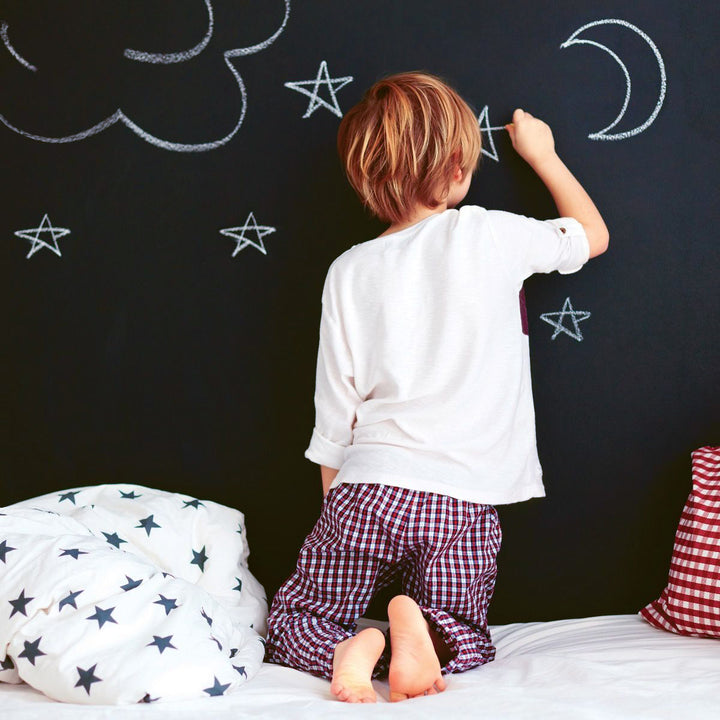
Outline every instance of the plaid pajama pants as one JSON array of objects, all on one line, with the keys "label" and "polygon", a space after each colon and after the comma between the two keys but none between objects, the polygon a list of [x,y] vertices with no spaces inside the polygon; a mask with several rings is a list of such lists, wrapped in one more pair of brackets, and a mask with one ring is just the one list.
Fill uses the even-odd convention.
[{"label": "plaid pajama pants", "polygon": [[[376,484],[344,484],[332,489],[324,500],[321,516],[300,550],[296,570],[277,592],[268,617],[267,660],[331,679],[334,647],[355,633],[356,620],[363,615],[375,591],[400,575],[404,592],[418,603],[430,627],[438,633],[454,656],[442,669],[443,673],[460,672],[492,660],[495,654],[486,620],[487,609],[495,587],[497,554],[501,540],[500,520],[494,507],[459,500],[448,496]],[[389,664],[387,648],[375,669],[374,676],[383,675]]]}]

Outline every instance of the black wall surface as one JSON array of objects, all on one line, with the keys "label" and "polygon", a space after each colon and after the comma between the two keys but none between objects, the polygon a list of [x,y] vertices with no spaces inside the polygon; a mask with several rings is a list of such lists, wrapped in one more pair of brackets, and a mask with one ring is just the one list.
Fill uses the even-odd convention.
[{"label": "black wall surface", "polygon": [[[377,1],[190,0],[127,2],[3,0],[0,4],[0,151],[2,159],[2,429],[0,505],[76,485],[131,481],[238,506],[248,517],[252,569],[271,594],[293,567],[300,542],[317,517],[321,495],[318,469],[302,457],[313,426],[313,392],[321,289],[327,267],[336,255],[382,230],[361,208],[344,179],[336,154],[337,107],[346,112],[377,77],[402,70],[425,69],[448,78],[483,117],[483,128],[504,125],[518,105],[549,121],[560,154],[594,197],[611,231],[611,250],[576,275],[534,277],[526,284],[539,445],[549,497],[501,509],[505,538],[491,620],[496,623],[633,611],[657,596],[664,584],[677,519],[690,485],[690,450],[720,441],[717,155],[717,4],[713,2],[540,0],[505,3],[415,0]],[[484,131],[487,155],[466,201],[543,218],[556,216],[551,199],[501,131]],[[566,300],[591,317],[578,322],[582,341],[542,321],[541,314],[560,311]],[[607,134],[628,135],[616,140],[588,138],[612,123],[624,107],[627,85],[622,63],[633,83],[625,114]],[[560,46],[586,24],[619,19],[585,28],[568,48]],[[248,225],[233,238],[220,230]],[[574,334],[572,315],[561,321]]]}]

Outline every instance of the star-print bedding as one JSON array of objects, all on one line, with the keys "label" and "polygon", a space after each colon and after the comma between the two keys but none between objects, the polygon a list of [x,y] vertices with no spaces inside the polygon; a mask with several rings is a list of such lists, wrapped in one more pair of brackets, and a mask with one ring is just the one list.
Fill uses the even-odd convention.
[{"label": "star-print bedding", "polygon": [[247,568],[248,548],[243,513],[216,503],[136,485],[98,485],[49,494],[0,509],[0,682],[25,682],[54,699],[74,703],[112,704],[161,701],[226,694],[251,678],[262,665],[267,601],[262,587]]}]

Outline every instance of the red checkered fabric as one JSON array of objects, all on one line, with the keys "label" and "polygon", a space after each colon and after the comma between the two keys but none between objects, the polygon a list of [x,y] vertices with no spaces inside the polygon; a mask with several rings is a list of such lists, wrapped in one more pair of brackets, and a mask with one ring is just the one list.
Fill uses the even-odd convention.
[{"label": "red checkered fabric", "polygon": [[[492,506],[476,504],[437,494],[375,484],[346,483],[332,489],[325,499],[321,516],[301,548],[296,570],[275,595],[268,620],[267,660],[328,678],[332,676],[332,659],[335,646],[355,633],[357,619],[363,615],[375,591],[399,576],[402,580],[403,592],[416,600],[430,626],[437,631],[454,655],[442,672],[459,672],[494,659],[494,651],[485,617],[496,579],[496,557],[502,537],[497,512]],[[387,651],[376,668],[375,675],[381,675],[387,667]]]},{"label": "red checkered fabric", "polygon": [[640,611],[641,616],[654,626],[683,635],[720,638],[720,447],[703,447],[692,453],[693,488],[686,502],[677,530],[667,585],[659,599],[651,603]]}]

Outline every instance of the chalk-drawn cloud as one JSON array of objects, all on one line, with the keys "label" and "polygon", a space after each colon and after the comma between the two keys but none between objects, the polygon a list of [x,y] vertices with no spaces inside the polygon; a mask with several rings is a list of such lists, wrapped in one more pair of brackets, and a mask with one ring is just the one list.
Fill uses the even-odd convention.
[{"label": "chalk-drawn cloud", "polygon": [[[564,49],[576,45],[590,45],[598,48],[609,54],[619,65],[624,75],[626,83],[626,94],[621,110],[615,119],[606,127],[599,131],[590,134],[588,139],[597,140],[622,140],[638,134],[647,129],[655,120],[664,102],[666,91],[666,84],[667,80],[664,62],[658,48],[649,36],[636,26],[626,21],[617,19],[603,19],[586,24],[574,32],[560,47]],[[635,33],[647,43],[655,57],[659,71],[659,85],[657,102],[652,112],[645,122],[627,131],[610,133],[624,118],[629,106],[632,92],[631,76],[626,65],[615,52],[605,45],[586,37],[586,31],[602,26],[613,26],[625,27]]]},{"label": "chalk-drawn cloud", "polygon": [[[197,0],[204,8],[205,15],[204,24],[198,40],[191,45],[167,52],[158,52],[127,46],[121,52],[122,58],[112,59],[116,63],[123,60],[133,63],[161,66],[198,63],[204,57],[213,53],[218,54],[222,61],[214,65],[229,73],[236,91],[235,106],[235,116],[231,123],[231,129],[218,138],[200,142],[181,142],[168,139],[150,131],[144,123],[135,119],[121,107],[74,132],[53,136],[27,130],[28,123],[14,123],[8,111],[0,112],[0,122],[13,131],[30,139],[46,143],[71,143],[89,138],[117,124],[124,125],[144,140],[160,148],[181,152],[201,152],[217,148],[227,143],[239,130],[244,120],[247,107],[247,96],[243,78],[230,60],[260,52],[274,43],[286,27],[290,12],[290,0],[283,0],[284,12],[279,25],[268,35],[249,45],[227,49],[217,47],[215,40],[217,34],[216,7],[222,4],[224,0]],[[41,64],[21,51],[11,40],[12,23],[0,16],[0,37],[7,52],[24,72],[32,72],[35,77],[53,75],[52,63]],[[267,13],[267,0],[257,1],[256,8]],[[186,10],[186,4],[182,3],[171,9],[175,12]],[[72,18],[64,18],[67,24],[72,26]],[[194,108],[182,108],[191,115]],[[207,72],[210,63],[205,63],[203,72]],[[25,35],[33,30],[25,27]],[[198,81],[195,76],[195,85],[204,85]],[[13,100],[6,97],[6,105]],[[103,4],[107,13],[111,10]],[[116,6],[111,11],[117,14]],[[132,12],[138,12],[136,5]]]}]

